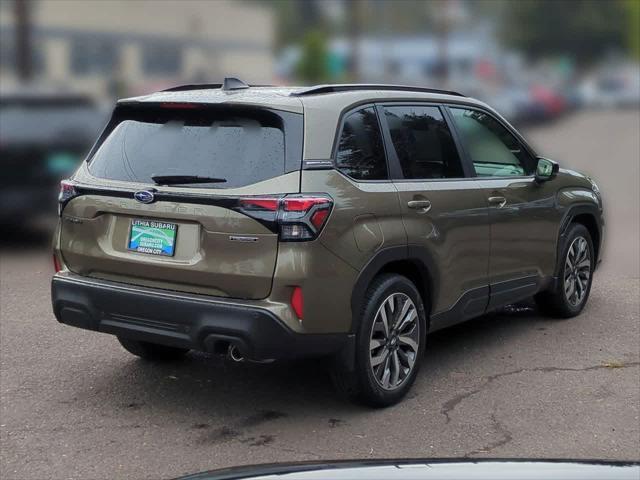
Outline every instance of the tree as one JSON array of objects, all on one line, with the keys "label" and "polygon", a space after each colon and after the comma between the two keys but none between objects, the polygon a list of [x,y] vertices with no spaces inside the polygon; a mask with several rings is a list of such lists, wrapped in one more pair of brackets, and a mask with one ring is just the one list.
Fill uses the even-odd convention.
[{"label": "tree", "polygon": [[625,4],[628,17],[628,24],[629,28],[628,33],[628,37],[629,47],[636,60],[640,60],[640,0],[626,0]]},{"label": "tree", "polygon": [[320,83],[328,81],[329,76],[327,42],[324,34],[318,30],[311,30],[304,36],[302,44],[302,55],[297,66],[297,77],[302,81],[308,83]]},{"label": "tree", "polygon": [[565,55],[572,57],[581,65],[588,65],[598,58],[613,50],[624,50],[626,45],[629,25],[623,0],[514,0],[505,2],[502,34],[507,45],[522,51],[532,59]]}]

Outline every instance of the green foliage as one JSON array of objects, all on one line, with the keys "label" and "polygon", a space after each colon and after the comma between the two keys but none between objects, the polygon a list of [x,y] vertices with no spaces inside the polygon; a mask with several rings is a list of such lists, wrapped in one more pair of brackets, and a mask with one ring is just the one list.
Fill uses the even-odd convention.
[{"label": "green foliage", "polygon": [[324,34],[318,30],[311,30],[304,35],[302,43],[302,55],[296,69],[298,79],[307,83],[317,83],[328,82],[330,75],[329,68],[327,42]]},{"label": "green foliage", "polygon": [[628,42],[630,51],[636,60],[640,60],[640,0],[626,0],[625,5],[628,17]]},{"label": "green foliage", "polygon": [[[503,34],[506,44],[522,51],[533,59],[548,57],[567,55],[575,59],[581,65],[588,64],[609,52],[625,50],[628,43],[628,28],[629,22],[623,0],[515,0],[504,3]],[[637,4],[639,0],[630,0]]]}]

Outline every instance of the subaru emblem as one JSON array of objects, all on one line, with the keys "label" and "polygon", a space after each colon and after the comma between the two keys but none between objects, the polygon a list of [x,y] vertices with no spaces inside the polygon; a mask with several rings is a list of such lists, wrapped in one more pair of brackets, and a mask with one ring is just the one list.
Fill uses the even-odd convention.
[{"label": "subaru emblem", "polygon": [[144,191],[138,191],[134,193],[134,198],[138,201],[142,203],[149,204],[153,202],[154,202],[155,198],[154,193],[151,191],[142,190]]}]

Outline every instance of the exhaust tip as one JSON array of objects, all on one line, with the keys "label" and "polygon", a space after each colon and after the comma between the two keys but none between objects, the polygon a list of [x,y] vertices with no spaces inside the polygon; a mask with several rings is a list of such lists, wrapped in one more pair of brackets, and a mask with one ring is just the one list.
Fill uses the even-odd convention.
[{"label": "exhaust tip", "polygon": [[235,362],[242,362],[244,361],[244,357],[236,345],[232,344],[230,344],[228,350],[228,357]]}]

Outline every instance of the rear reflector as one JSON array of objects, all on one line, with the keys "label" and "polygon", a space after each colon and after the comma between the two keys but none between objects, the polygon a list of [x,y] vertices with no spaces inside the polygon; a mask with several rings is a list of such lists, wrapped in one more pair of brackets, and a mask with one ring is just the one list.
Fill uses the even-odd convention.
[{"label": "rear reflector", "polygon": [[61,264],[57,257],[55,253],[53,255],[53,262],[55,273],[57,273],[61,271],[62,269]]},{"label": "rear reflector", "polygon": [[291,298],[291,305],[296,314],[297,318],[302,321],[303,317],[303,296],[301,287],[297,286],[293,290]]}]

